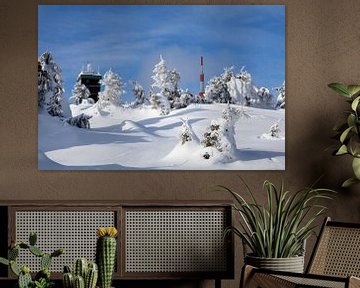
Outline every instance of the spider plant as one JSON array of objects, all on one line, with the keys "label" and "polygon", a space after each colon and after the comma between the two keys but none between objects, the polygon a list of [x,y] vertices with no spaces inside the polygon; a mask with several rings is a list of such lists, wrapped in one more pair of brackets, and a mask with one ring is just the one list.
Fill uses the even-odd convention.
[{"label": "spider plant", "polygon": [[251,256],[270,258],[287,258],[301,255],[305,241],[313,233],[316,226],[315,222],[318,217],[324,214],[326,207],[318,204],[318,200],[327,199],[332,199],[331,195],[334,191],[327,189],[323,189],[305,188],[295,193],[291,193],[285,190],[282,182],[281,188],[276,188],[274,184],[267,180],[263,184],[267,194],[267,201],[266,206],[261,205],[255,198],[253,193],[247,184],[241,179],[251,199],[251,202],[245,200],[241,195],[226,187],[220,186],[223,189],[227,191],[235,198],[236,202],[233,207],[240,215],[239,228],[233,226],[226,229],[225,235],[231,232],[238,236],[242,239],[244,244],[248,246],[252,252]]}]

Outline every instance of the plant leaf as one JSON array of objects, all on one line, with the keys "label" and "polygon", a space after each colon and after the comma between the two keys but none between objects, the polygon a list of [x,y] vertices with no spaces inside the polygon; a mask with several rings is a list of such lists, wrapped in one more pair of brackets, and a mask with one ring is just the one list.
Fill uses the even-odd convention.
[{"label": "plant leaf", "polygon": [[330,83],[332,84],[328,84],[328,87],[332,89],[343,96],[350,98],[351,96],[346,85],[339,83]]},{"label": "plant leaf", "polygon": [[0,263],[5,265],[9,265],[9,260],[5,258],[1,257],[0,258]]},{"label": "plant leaf", "polygon": [[336,155],[343,155],[348,153],[348,149],[347,149],[346,145],[342,145],[338,150],[336,153]]},{"label": "plant leaf", "polygon": [[356,177],[356,178],[360,180],[360,158],[354,157],[352,164],[352,166],[354,173]]},{"label": "plant leaf", "polygon": [[360,91],[360,85],[348,85],[347,87],[348,93],[349,91],[350,96],[353,96],[359,93]]},{"label": "plant leaf", "polygon": [[360,183],[360,180],[355,177],[351,177],[353,178],[350,178],[343,182],[342,186],[343,188],[347,188],[353,185],[358,184]]},{"label": "plant leaf", "polygon": [[356,110],[359,104],[360,98],[360,96],[356,97],[352,102],[351,107],[353,111],[357,111]]},{"label": "plant leaf", "polygon": [[350,126],[352,127],[348,127],[345,131],[344,130],[340,137],[341,144],[342,142],[343,144],[346,139],[349,133],[352,129],[354,127]]}]

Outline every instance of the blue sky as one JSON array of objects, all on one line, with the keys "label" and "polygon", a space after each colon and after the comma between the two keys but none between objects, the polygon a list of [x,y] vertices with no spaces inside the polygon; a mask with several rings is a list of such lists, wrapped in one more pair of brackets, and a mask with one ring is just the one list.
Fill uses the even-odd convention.
[{"label": "blue sky", "polygon": [[134,5],[38,5],[38,56],[45,51],[52,52],[55,60],[62,68],[66,94],[69,98],[77,77],[83,65],[89,62],[95,67],[99,67],[102,75],[110,68],[121,76],[126,85],[126,93],[125,100],[132,100],[130,80],[137,80],[147,91],[152,82],[151,76],[153,67],[158,61],[161,53],[169,69],[176,69],[181,75],[180,88],[186,88],[195,93],[199,92],[199,59],[203,54],[205,65],[205,82],[215,75],[222,73],[224,67],[234,66],[237,73],[243,65],[250,72],[256,85],[272,88],[279,86],[285,79],[285,5]]}]

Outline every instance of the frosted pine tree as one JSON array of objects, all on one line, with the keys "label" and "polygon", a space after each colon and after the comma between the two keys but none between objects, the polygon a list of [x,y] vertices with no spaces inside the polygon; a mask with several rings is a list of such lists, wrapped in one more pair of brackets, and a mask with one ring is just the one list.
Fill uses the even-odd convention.
[{"label": "frosted pine tree", "polygon": [[252,78],[251,74],[247,71],[246,71],[244,66],[243,66],[238,74],[234,75],[236,76],[234,77],[240,81],[236,81],[237,85],[237,89],[239,93],[241,98],[245,100],[245,105],[250,106],[254,103],[254,99],[257,99],[256,90],[252,82]]},{"label": "frosted pine tree", "polygon": [[[212,120],[210,125],[204,135],[202,143],[204,147],[212,147],[216,149],[220,153],[219,158],[222,161],[227,161],[233,158],[236,150],[235,129],[235,125],[239,118],[243,117],[247,118],[251,116],[245,111],[231,107],[229,103],[226,108],[223,110],[221,119],[216,120]],[[204,158],[208,159],[209,154],[207,151],[207,157],[204,153]]]},{"label": "frosted pine tree", "polygon": [[90,119],[93,117],[91,116],[83,113],[74,117],[69,117],[71,118],[66,119],[66,121],[68,124],[79,128],[90,129],[90,123],[89,119]]},{"label": "frosted pine tree", "polygon": [[274,138],[278,138],[281,136],[279,135],[281,131],[279,127],[279,123],[277,122],[273,124],[270,127],[269,132],[269,136],[270,136]]},{"label": "frosted pine tree", "polygon": [[104,75],[102,81],[101,79],[101,84],[105,86],[104,91],[99,93],[98,99],[98,107],[103,108],[110,104],[115,106],[119,106],[121,103],[121,95],[123,94],[124,90],[124,85],[121,78],[118,74],[114,73],[110,68]]},{"label": "frosted pine tree", "polygon": [[160,61],[155,66],[153,70],[153,74],[152,78],[154,82],[151,86],[151,94],[150,101],[153,107],[160,110],[162,115],[169,114],[170,110],[170,104],[166,94],[167,94],[167,90],[172,88],[169,79],[169,73],[164,59],[160,56]]},{"label": "frosted pine tree", "polygon": [[171,108],[175,108],[176,104],[175,103],[179,102],[180,94],[180,92],[178,88],[178,84],[181,78],[179,73],[174,69],[174,70],[168,72],[168,88],[165,89],[165,96],[168,98],[170,105]]},{"label": "frosted pine tree", "polygon": [[212,120],[209,126],[204,134],[204,139],[200,142],[202,143],[204,147],[213,147],[222,152],[220,142],[220,123],[217,121],[219,120]]},{"label": "frosted pine tree", "polygon": [[230,101],[230,94],[228,90],[227,84],[225,83],[223,78],[220,76],[216,76],[209,80],[208,84],[205,89],[205,98],[208,103],[216,102],[217,103],[226,103]]},{"label": "frosted pine tree", "polygon": [[233,66],[229,67],[225,67],[223,72],[220,76],[216,76],[209,80],[208,84],[205,89],[205,95],[206,101],[210,103],[214,102],[221,103],[235,103],[232,98],[230,93],[228,84],[234,76],[233,70]]},{"label": "frosted pine tree", "polygon": [[285,80],[282,85],[283,86],[281,86],[275,89],[279,92],[279,94],[277,98],[277,102],[275,107],[277,108],[281,108],[285,109]]},{"label": "frosted pine tree", "polygon": [[50,52],[44,52],[40,57],[38,61],[38,106],[41,108],[46,108],[47,112],[52,116],[64,117],[64,111],[62,106],[64,101],[63,97],[64,91],[63,83],[60,66],[54,61],[52,56]]},{"label": "frosted pine tree", "polygon": [[134,94],[135,100],[133,104],[134,108],[135,107],[145,104],[150,101],[146,98],[146,94],[142,86],[136,81],[131,81],[133,94]]},{"label": "frosted pine tree", "polygon": [[69,98],[70,101],[77,105],[81,104],[83,100],[88,99],[90,95],[90,92],[88,88],[83,84],[82,85],[80,81],[77,81],[74,86],[73,90],[72,91],[72,97]]},{"label": "frosted pine tree", "polygon": [[195,101],[195,96],[187,90],[179,90],[179,92],[180,96],[174,99],[173,108],[176,109],[184,108],[188,106],[190,103],[194,103]]},{"label": "frosted pine tree", "polygon": [[268,88],[264,87],[259,87],[261,88],[257,89],[257,95],[259,103],[262,106],[269,106],[274,104],[273,101],[273,96]]},{"label": "frosted pine tree", "polygon": [[162,115],[166,115],[170,113],[170,105],[168,100],[165,96],[160,93],[157,93],[151,90],[150,93],[150,103],[152,106],[153,107],[160,110],[160,114]]},{"label": "frosted pine tree", "polygon": [[193,134],[188,122],[188,119],[185,119],[181,118],[182,123],[180,136],[181,144],[184,145],[184,144],[193,140]]}]

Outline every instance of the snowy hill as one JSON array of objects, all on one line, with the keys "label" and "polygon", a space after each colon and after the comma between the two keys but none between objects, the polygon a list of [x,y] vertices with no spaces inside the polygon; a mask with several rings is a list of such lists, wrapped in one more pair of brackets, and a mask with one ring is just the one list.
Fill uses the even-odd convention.
[{"label": "snowy hill", "polygon": [[[134,109],[111,106],[105,111],[100,112],[94,105],[71,105],[73,117],[82,113],[94,116],[90,119],[91,129],[81,129],[68,125],[57,117],[52,117],[45,113],[39,113],[38,125],[39,155],[39,170],[66,170],[71,169],[94,170],[152,169],[193,170],[285,170],[285,111],[254,108],[247,108],[248,113],[253,117],[249,119],[242,118],[236,122],[235,133],[236,146],[234,158],[224,162],[215,155],[208,160],[203,157],[205,150],[214,153],[209,147],[205,148],[199,143],[211,121],[221,116],[226,104],[192,104],[183,109],[171,110],[170,114],[161,117],[157,111],[148,107]],[[182,145],[180,139],[180,134],[182,123],[181,119],[187,119],[193,130],[195,140]],[[271,125],[277,122],[281,131],[279,137],[275,138],[267,136]]]}]

